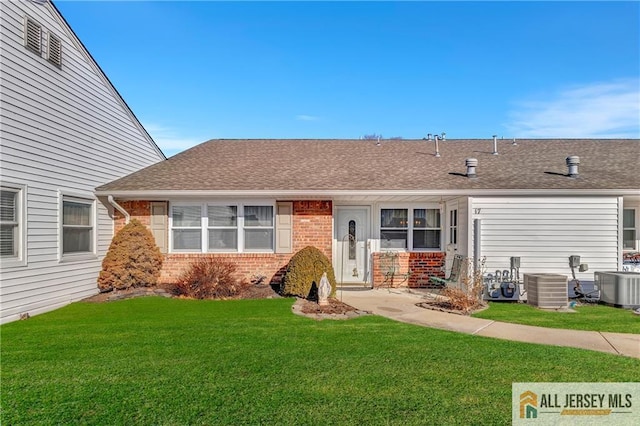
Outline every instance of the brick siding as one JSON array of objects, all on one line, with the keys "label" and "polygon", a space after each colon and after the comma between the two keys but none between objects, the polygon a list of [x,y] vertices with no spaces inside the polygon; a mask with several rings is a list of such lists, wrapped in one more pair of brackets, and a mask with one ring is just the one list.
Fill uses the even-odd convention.
[{"label": "brick siding", "polygon": [[373,279],[373,287],[431,287],[429,280],[431,276],[435,276],[444,278],[445,275],[443,269],[445,258],[445,252],[404,252],[398,253],[381,252],[377,253],[373,253],[372,275]]},{"label": "brick siding", "polygon": [[[256,275],[264,275],[271,284],[279,284],[285,268],[293,254],[303,248],[310,245],[317,247],[330,259],[332,258],[332,202],[324,200],[293,201],[293,252],[285,254],[277,253],[173,253],[165,254],[160,282],[166,284],[173,283],[180,275],[194,260],[205,257],[216,257],[234,261],[240,274],[249,279]],[[129,213],[132,219],[137,219],[149,228],[150,223],[151,201],[142,200],[128,201],[117,201]],[[115,223],[115,232],[119,231],[124,225],[124,217],[120,212],[115,211],[114,219]]]}]

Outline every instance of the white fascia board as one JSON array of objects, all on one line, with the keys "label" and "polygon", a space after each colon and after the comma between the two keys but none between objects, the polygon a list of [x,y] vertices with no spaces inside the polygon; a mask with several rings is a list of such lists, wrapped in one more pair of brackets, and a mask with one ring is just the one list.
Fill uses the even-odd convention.
[{"label": "white fascia board", "polygon": [[151,190],[129,191],[96,191],[96,196],[112,196],[119,199],[167,199],[215,197],[259,197],[289,199],[309,199],[356,196],[493,196],[527,196],[542,195],[589,196],[593,195],[612,196],[636,196],[640,194],[640,189],[599,189],[587,190],[565,189],[509,189],[505,190],[495,189],[484,189],[480,190],[338,190],[334,191],[316,190],[219,190]]}]

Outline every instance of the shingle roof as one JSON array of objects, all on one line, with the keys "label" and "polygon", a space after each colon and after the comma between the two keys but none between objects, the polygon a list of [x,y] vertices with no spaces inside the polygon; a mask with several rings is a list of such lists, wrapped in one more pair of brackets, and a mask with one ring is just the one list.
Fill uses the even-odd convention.
[{"label": "shingle roof", "polygon": [[[640,190],[640,139],[615,140],[573,139],[517,140],[514,146],[511,140],[498,140],[498,155],[492,155],[493,140],[469,140],[448,140],[439,142],[440,157],[435,157],[434,141],[421,140],[382,140],[379,147],[375,140],[210,140],[161,162],[98,188],[97,192],[206,190],[257,191],[421,190],[488,189],[611,189]],[[579,178],[567,178],[566,156],[575,155],[580,157]],[[471,157],[478,159],[477,179],[466,178],[465,159]]]}]

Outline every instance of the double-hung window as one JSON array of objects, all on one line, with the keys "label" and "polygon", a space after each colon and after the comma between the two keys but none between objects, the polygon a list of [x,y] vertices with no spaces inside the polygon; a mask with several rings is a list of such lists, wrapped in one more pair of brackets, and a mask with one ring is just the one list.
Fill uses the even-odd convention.
[{"label": "double-hung window", "polygon": [[235,204],[221,204],[201,203],[203,204],[184,205],[178,204],[172,205],[171,214],[172,250],[178,252],[274,252],[274,209],[273,205]]},{"label": "double-hung window", "polygon": [[438,249],[440,246],[440,213],[439,209],[413,209],[413,249]]},{"label": "double-hung window", "polygon": [[638,249],[636,246],[637,236],[636,213],[636,209],[623,209],[623,250],[634,250]]},{"label": "double-hung window", "polygon": [[244,206],[244,248],[248,251],[272,251],[274,246],[274,223],[273,206]]},{"label": "double-hung window", "polygon": [[66,196],[63,196],[62,203],[62,255],[68,255],[94,253],[94,204],[93,200]]},{"label": "double-hung window", "polygon": [[220,206],[208,205],[208,247],[209,251],[238,251],[238,223],[237,206]]},{"label": "double-hung window", "polygon": [[172,209],[172,231],[173,249],[177,251],[201,251],[202,245],[202,205],[174,205]]},{"label": "double-hung window", "polygon": [[17,259],[20,254],[20,204],[19,202],[20,190],[12,188],[3,188],[0,189],[0,256],[4,259]]},{"label": "double-hung window", "polygon": [[440,248],[440,210],[427,208],[382,208],[380,216],[380,248],[385,249],[433,250]]}]

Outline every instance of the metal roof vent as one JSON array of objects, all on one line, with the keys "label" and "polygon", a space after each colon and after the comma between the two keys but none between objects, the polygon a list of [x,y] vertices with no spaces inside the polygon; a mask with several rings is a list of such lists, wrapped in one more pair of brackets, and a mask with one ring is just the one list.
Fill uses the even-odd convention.
[{"label": "metal roof vent", "polygon": [[578,165],[580,164],[580,160],[578,156],[569,156],[566,158],[566,162],[568,169],[568,176],[574,178],[578,177],[579,172],[578,171]]},{"label": "metal roof vent", "polygon": [[492,154],[494,155],[498,155],[497,144],[497,135],[493,135],[493,150]]},{"label": "metal roof vent", "polygon": [[441,138],[437,135],[434,136],[435,146],[435,157],[439,157],[438,158],[441,156],[439,152],[439,141]]},{"label": "metal roof vent", "polygon": [[478,164],[478,160],[474,158],[468,158],[465,160],[465,164],[467,168],[467,172],[466,174],[468,178],[476,178],[477,176],[476,172],[476,168]]}]

